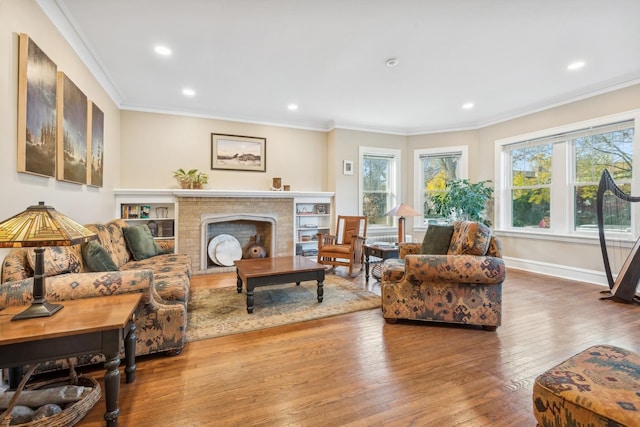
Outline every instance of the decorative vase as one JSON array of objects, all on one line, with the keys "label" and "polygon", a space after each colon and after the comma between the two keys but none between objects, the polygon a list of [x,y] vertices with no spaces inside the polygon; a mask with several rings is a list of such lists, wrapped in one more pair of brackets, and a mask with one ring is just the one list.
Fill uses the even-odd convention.
[{"label": "decorative vase", "polygon": [[243,258],[249,259],[262,258],[266,258],[266,250],[262,243],[262,236],[258,235],[255,235],[254,242],[246,246],[243,251]]}]

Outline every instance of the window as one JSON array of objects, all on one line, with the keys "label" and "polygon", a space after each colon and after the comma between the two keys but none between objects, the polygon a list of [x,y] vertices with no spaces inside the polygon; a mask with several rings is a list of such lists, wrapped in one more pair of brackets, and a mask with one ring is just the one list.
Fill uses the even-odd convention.
[{"label": "window", "polygon": [[418,219],[414,226],[422,226],[431,221],[438,221],[438,217],[433,214],[429,200],[429,196],[439,193],[444,192],[446,183],[451,180],[467,178],[467,146],[459,146],[434,149],[419,149],[414,151],[414,168],[416,172],[415,195],[415,209],[423,212],[423,217]]},{"label": "window", "polygon": [[360,147],[361,181],[361,200],[360,207],[362,214],[367,217],[368,226],[393,226],[393,218],[384,215],[395,206],[399,189],[399,180],[400,150],[384,149],[365,147]]},{"label": "window", "polygon": [[[635,112],[594,120],[534,134],[528,138],[497,141],[496,149],[500,151],[497,163],[496,192],[500,194],[501,203],[498,207],[497,228],[502,229],[550,232],[557,234],[580,234],[597,232],[596,195],[600,176],[605,169],[609,170],[617,185],[628,194],[632,194],[632,184],[639,179],[633,173],[634,154]],[[632,235],[632,207],[628,203],[623,212],[617,212],[615,220],[609,219],[608,227]]]}]

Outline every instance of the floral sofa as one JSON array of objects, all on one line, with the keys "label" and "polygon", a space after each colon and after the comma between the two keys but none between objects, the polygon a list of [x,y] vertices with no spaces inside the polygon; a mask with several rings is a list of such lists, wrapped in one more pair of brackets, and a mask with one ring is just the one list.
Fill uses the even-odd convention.
[{"label": "floral sofa", "polygon": [[[502,285],[506,275],[505,265],[502,258],[501,244],[497,237],[491,234],[489,228],[480,223],[468,221],[455,221],[447,237],[439,237],[446,253],[436,254],[420,254],[421,243],[402,243],[399,248],[399,259],[386,260],[382,268],[381,290],[383,316],[387,322],[394,323],[399,319],[405,319],[462,324],[478,325],[488,330],[495,330],[501,323]],[[423,247],[430,234],[428,229]]]},{"label": "floral sofa", "polygon": [[[144,294],[135,314],[136,336],[136,356],[162,352],[172,354],[178,354],[185,344],[187,321],[186,310],[190,287],[191,265],[188,255],[173,253],[173,242],[169,240],[152,243],[156,254],[147,258],[135,260],[125,236],[127,222],[117,219],[104,224],[90,224],[85,226],[99,235],[94,244],[104,256],[103,263],[111,266],[110,271],[96,271],[96,262],[83,245],[45,248],[45,274],[46,298],[50,301],[61,301],[73,299],[96,297],[108,297],[115,294],[138,292]],[[0,286],[0,309],[7,306],[28,305],[32,300],[34,250],[14,249],[6,256],[2,265],[2,280]],[[83,365],[104,361],[103,355],[89,355],[75,360],[74,364]],[[67,361],[55,361],[39,370],[47,370],[65,366]]]}]

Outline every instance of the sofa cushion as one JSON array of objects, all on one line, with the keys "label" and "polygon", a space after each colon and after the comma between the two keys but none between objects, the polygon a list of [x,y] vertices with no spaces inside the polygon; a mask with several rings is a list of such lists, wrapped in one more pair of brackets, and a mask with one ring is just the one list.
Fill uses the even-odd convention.
[{"label": "sofa cushion", "polygon": [[485,225],[481,223],[472,221],[454,221],[454,230],[447,255],[476,255],[480,256],[485,255],[489,246],[491,234],[489,228]]},{"label": "sofa cushion", "polygon": [[[52,276],[65,273],[75,273],[80,272],[81,264],[80,260],[70,246],[53,246],[44,248],[44,272],[45,276]],[[30,248],[27,252],[27,260],[30,268],[35,271],[35,250]]]},{"label": "sofa cushion", "polygon": [[111,245],[111,250],[109,251],[115,263],[120,267],[131,260],[132,256],[128,250],[128,247],[122,230],[129,225],[124,220],[120,219],[114,219],[105,224],[110,237]]},{"label": "sofa cushion", "polygon": [[435,255],[446,255],[448,251],[453,233],[454,230],[453,225],[444,225],[430,224],[428,227],[424,237],[420,251],[420,254]]},{"label": "sofa cushion", "polygon": [[150,230],[146,224],[142,224],[138,225],[121,228],[128,247],[135,261],[137,261],[152,257],[163,253],[162,248],[156,244]]},{"label": "sofa cushion", "polygon": [[113,271],[117,271],[118,267],[113,260],[107,251],[98,241],[92,240],[82,245],[82,253],[85,264],[88,270],[92,272]]}]

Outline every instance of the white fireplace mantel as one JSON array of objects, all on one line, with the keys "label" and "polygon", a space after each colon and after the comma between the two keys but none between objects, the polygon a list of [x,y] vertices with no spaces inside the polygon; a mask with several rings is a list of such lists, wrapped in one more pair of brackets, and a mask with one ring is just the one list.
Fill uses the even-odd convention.
[{"label": "white fireplace mantel", "polygon": [[287,198],[310,197],[333,197],[335,192],[318,192],[296,191],[268,191],[246,190],[222,190],[204,189],[200,190],[180,189],[114,189],[115,196],[163,196],[186,197],[201,197],[205,198],[216,197],[243,198]]}]

